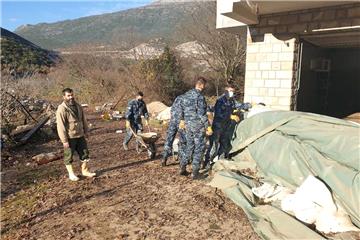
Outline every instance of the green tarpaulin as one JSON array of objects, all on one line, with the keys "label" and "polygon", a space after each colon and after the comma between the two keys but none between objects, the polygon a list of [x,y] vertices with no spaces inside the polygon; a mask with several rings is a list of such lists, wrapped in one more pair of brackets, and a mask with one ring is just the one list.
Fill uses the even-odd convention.
[{"label": "green tarpaulin", "polygon": [[[221,160],[214,165],[215,176],[211,185],[222,189],[233,201],[244,209],[256,232],[264,239],[325,239],[321,235],[283,211],[276,204],[266,205],[257,204],[256,200],[252,195],[251,188],[259,182],[267,182],[287,187],[293,190],[300,186],[309,175],[315,176],[324,182],[331,191],[336,204],[344,209],[356,226],[360,228],[360,178],[359,174],[360,164],[360,130],[359,125],[347,121],[320,115],[307,113],[283,111],[272,111],[258,114],[241,122],[237,127],[232,140],[231,161]],[[344,233],[331,237],[337,239],[348,239],[354,235]]]}]

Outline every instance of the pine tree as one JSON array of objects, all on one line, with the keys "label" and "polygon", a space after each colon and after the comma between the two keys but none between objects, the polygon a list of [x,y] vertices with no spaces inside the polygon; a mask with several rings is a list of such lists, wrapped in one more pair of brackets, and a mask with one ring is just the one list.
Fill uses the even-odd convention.
[{"label": "pine tree", "polygon": [[159,57],[155,59],[151,59],[145,60],[141,63],[141,72],[143,76],[147,81],[148,85],[157,92],[162,101],[170,105],[177,96],[183,93],[184,87],[182,69],[181,65],[177,59],[173,51],[167,46],[166,46],[163,53]]}]

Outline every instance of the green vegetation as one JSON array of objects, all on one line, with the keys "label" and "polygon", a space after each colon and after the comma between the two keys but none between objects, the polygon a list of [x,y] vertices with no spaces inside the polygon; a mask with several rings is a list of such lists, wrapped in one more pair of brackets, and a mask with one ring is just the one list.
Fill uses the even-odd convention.
[{"label": "green vegetation", "polygon": [[151,129],[157,128],[158,129],[163,129],[164,127],[163,121],[154,119],[150,119],[149,122],[149,126],[150,124]]},{"label": "green vegetation", "polygon": [[10,74],[18,76],[22,76],[27,74],[38,73],[47,73],[49,69],[54,63],[50,52],[34,45],[26,40],[4,29],[1,29],[1,71],[10,73]]},{"label": "green vegetation", "polygon": [[184,92],[184,88],[185,86],[183,80],[182,68],[175,55],[170,49],[169,47],[165,47],[163,54],[159,58],[144,60],[141,63],[140,72],[148,84],[148,86],[154,90],[158,93],[160,98],[165,104],[170,105],[177,96]]},{"label": "green vegetation", "polygon": [[[168,105],[178,96],[193,86],[193,80],[200,75],[206,77],[209,81],[205,95],[216,95],[221,94],[223,87],[229,82],[238,84],[241,92],[243,87],[243,45],[247,38],[236,38],[232,35],[219,32],[215,29],[215,15],[216,7],[215,2],[186,2],[159,5],[151,4],[144,7],[108,14],[94,16],[48,24],[27,25],[17,28],[17,33],[44,47],[51,48],[57,48],[66,47],[59,63],[47,73],[52,63],[51,53],[14,34],[17,38],[2,37],[2,58],[3,68],[14,69],[18,72],[35,71],[48,74],[26,75],[17,77],[15,82],[10,75],[7,84],[18,93],[53,100],[59,100],[60,90],[68,86],[75,90],[79,102],[100,105],[106,102],[119,102],[118,106],[125,106],[128,99],[132,98],[138,90],[146,92],[146,101],[160,101]],[[182,46],[177,54],[172,51],[179,43],[197,41]],[[156,57],[162,47],[168,45],[162,55]],[[119,50],[134,49],[125,54]],[[202,49],[194,51],[199,45]],[[133,58],[124,60],[123,56]],[[185,55],[182,51],[191,53]]]},{"label": "green vegetation", "polygon": [[1,205],[2,223],[6,223],[6,225],[3,225],[2,231],[3,231],[9,228],[10,232],[17,230],[16,225],[29,216],[29,213],[33,212],[39,200],[45,196],[48,190],[48,182],[42,182],[32,186],[26,191],[19,191],[10,199],[5,200]]},{"label": "green vegetation", "polygon": [[44,48],[51,49],[72,47],[72,46],[88,44],[101,44],[128,49],[137,45],[155,38],[163,38],[165,42],[177,44],[189,41],[190,40],[183,31],[183,26],[186,26],[190,19],[192,14],[201,15],[201,11],[198,11],[198,3],[182,3],[158,5],[150,5],[145,7],[132,9],[113,13],[87,17],[48,24],[44,23],[35,25],[26,25],[20,27],[14,32],[25,38]]},{"label": "green vegetation", "polygon": [[24,171],[19,174],[17,180],[21,185],[22,188],[26,188],[34,184],[35,181],[42,182],[42,181],[46,182],[53,178],[57,178],[61,176],[61,170],[55,167],[47,168],[43,168],[39,167],[39,168],[34,170],[28,171]]}]

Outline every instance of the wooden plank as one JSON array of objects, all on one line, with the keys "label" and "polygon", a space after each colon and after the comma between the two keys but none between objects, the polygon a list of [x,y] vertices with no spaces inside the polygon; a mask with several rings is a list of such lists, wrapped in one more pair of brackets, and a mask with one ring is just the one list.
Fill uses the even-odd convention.
[{"label": "wooden plank", "polygon": [[36,124],[31,124],[27,125],[21,126],[21,128],[18,128],[14,130],[10,133],[10,136],[14,137],[14,136],[22,134],[24,134],[32,129],[35,125]]},{"label": "wooden plank", "polygon": [[48,116],[38,122],[23,138],[21,138],[20,142],[23,143],[27,142],[32,136],[32,135],[36,132],[48,121],[50,117]]}]

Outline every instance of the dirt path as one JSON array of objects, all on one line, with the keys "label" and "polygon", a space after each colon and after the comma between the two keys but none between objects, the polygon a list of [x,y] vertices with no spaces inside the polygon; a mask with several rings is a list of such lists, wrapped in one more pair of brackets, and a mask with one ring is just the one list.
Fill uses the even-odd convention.
[{"label": "dirt path", "polygon": [[[249,224],[242,210],[214,189],[206,185],[207,180],[193,181],[188,177],[182,177],[178,175],[178,165],[174,162],[166,168],[159,168],[159,159],[151,161],[147,160],[146,153],[136,154],[132,144],[129,152],[122,151],[121,145],[124,135],[114,133],[118,129],[123,128],[123,123],[102,121],[92,114],[89,118],[94,127],[89,140],[89,145],[93,161],[90,166],[99,173],[99,177],[92,179],[82,179],[77,183],[68,181],[62,161],[58,161],[40,166],[29,164],[32,156],[43,151],[52,151],[61,149],[60,143],[55,141],[34,145],[25,146],[13,153],[15,157],[10,162],[17,161],[15,166],[6,167],[2,169],[1,202],[1,239],[258,239]],[[162,139],[159,143],[158,154],[161,150]],[[79,174],[79,165],[75,167]]]}]

